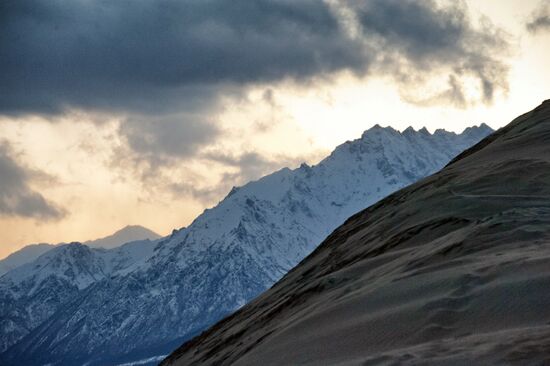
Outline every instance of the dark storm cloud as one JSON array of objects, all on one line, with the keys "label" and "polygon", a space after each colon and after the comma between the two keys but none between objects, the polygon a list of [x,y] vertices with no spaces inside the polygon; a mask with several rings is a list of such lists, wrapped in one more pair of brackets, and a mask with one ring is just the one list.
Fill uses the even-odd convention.
[{"label": "dark storm cloud", "polygon": [[485,100],[489,101],[495,88],[505,86],[504,69],[494,54],[495,49],[506,45],[491,29],[474,30],[462,7],[438,8],[434,1],[369,1],[344,3],[359,19],[363,31],[359,37],[352,36],[339,21],[338,12],[324,1],[266,0],[241,0],[223,1],[203,0],[115,1],[7,0],[0,3],[0,114],[34,113],[57,113],[69,107],[139,112],[148,114],[173,113],[193,102],[201,103],[200,92],[215,97],[225,85],[244,85],[276,81],[286,78],[301,80],[341,70],[363,74],[373,67],[380,73],[399,72],[401,78],[408,73],[430,73],[433,66],[451,66],[456,74],[470,72],[476,74],[483,86]]},{"label": "dark storm cloud", "polygon": [[533,11],[527,24],[526,25],[527,30],[532,33],[536,33],[540,31],[550,31],[550,3],[547,1],[542,1],[538,7]]},{"label": "dark storm cloud", "polygon": [[491,102],[496,89],[507,89],[507,79],[508,67],[500,61],[499,55],[508,47],[505,35],[484,20],[480,29],[473,28],[465,4],[458,2],[443,8],[437,6],[434,1],[389,0],[372,0],[355,4],[355,9],[364,37],[368,39],[372,49],[381,50],[381,61],[389,70],[393,68],[397,75],[397,81],[401,80],[410,89],[414,89],[414,80],[424,74],[431,75],[444,68],[451,68],[448,80],[448,89],[430,98],[431,102],[436,101],[441,102],[448,101],[462,107],[465,103],[465,98],[460,81],[461,77],[466,75],[471,76],[478,80],[484,102]]},{"label": "dark storm cloud", "polygon": [[0,144],[0,215],[7,216],[12,216],[29,217],[41,219],[59,219],[64,216],[64,212],[50,203],[41,195],[30,188],[28,183],[36,173],[18,164],[9,146],[5,141]]},{"label": "dark storm cloud", "polygon": [[131,149],[141,155],[147,156],[151,155],[150,159],[174,156],[175,157],[186,157],[194,154],[198,146],[214,139],[218,135],[219,131],[213,123],[198,115],[179,114],[179,115],[164,116],[160,118],[150,117],[146,118],[142,117],[138,117],[130,118],[121,123],[119,132],[126,140]]},{"label": "dark storm cloud", "polygon": [[316,1],[276,1],[258,0],[211,1],[207,0],[185,1],[166,0],[156,1],[114,1],[8,0],[1,3],[0,50],[1,83],[0,110],[5,113],[35,112],[56,112],[68,106],[95,108],[141,110],[158,112],[178,105],[177,100],[194,96],[194,86],[233,84],[279,80],[286,77],[301,78],[345,68],[361,69],[367,65],[367,57],[355,42],[345,37],[330,10],[324,3]]},{"label": "dark storm cloud", "polygon": [[[67,110],[78,109],[119,114],[122,120],[118,133],[124,145],[116,149],[111,164],[141,177],[145,185],[155,180],[160,169],[174,167],[186,158],[201,158],[201,148],[217,139],[222,134],[216,125],[216,116],[222,111],[224,98],[240,99],[250,86],[266,86],[284,80],[307,83],[340,71],[349,71],[359,76],[378,75],[393,79],[407,100],[420,104],[452,103],[463,108],[467,103],[463,90],[463,76],[476,79],[482,90],[482,101],[491,102],[495,91],[507,89],[507,66],[500,60],[508,45],[501,33],[489,24],[474,27],[463,5],[438,6],[435,1],[385,0],[345,1],[295,0],[116,0],[6,0],[0,2],[0,115],[61,114]],[[256,177],[259,173],[280,163],[245,154],[232,159],[211,159],[239,169],[233,179]],[[435,75],[449,80],[448,88],[430,96],[418,96],[414,93],[423,82]],[[267,92],[263,103],[273,104],[273,95]],[[268,128],[272,121],[260,121],[258,128]]]}]

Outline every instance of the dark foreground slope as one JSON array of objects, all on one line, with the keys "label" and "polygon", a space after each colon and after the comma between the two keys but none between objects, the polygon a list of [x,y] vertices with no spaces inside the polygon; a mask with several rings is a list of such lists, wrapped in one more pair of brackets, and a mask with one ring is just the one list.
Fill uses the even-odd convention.
[{"label": "dark foreground slope", "polygon": [[461,155],[440,172],[392,195],[349,219],[328,237],[323,244],[271,289],[240,310],[184,345],[164,361],[162,365],[364,365],[387,364],[413,365],[422,364],[502,364],[535,365],[550,364],[550,100],[521,117]]}]

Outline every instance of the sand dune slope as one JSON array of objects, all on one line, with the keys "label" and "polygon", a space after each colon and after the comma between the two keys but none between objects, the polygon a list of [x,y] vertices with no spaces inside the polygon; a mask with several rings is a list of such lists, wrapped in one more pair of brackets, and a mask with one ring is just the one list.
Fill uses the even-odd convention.
[{"label": "sand dune slope", "polygon": [[327,238],[323,244],[272,288],[236,313],[184,345],[164,361],[162,365],[384,365],[388,364],[411,365],[550,365],[550,100],[514,121],[459,156],[440,172],[398,192],[350,218]]}]

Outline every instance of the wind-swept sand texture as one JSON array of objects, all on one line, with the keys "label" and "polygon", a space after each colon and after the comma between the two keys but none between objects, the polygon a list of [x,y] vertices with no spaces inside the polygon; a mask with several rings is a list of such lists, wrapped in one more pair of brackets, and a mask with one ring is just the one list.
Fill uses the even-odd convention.
[{"label": "wind-swept sand texture", "polygon": [[164,361],[163,365],[370,365],[394,364],[405,365],[550,365],[550,99],[463,153],[440,172],[392,195],[349,219],[326,239],[323,244],[272,288],[242,309],[184,345]]}]

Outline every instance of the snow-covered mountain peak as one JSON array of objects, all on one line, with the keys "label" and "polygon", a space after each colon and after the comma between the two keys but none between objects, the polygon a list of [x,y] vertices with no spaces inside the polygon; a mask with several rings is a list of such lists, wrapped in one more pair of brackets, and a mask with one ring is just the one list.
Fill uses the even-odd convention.
[{"label": "snow-covered mountain peak", "polygon": [[153,240],[160,238],[160,235],[142,226],[138,225],[128,225],[110,235],[103,238],[85,242],[83,243],[90,247],[95,248],[106,248],[108,249],[115,248],[123,244],[128,242],[148,239]]},{"label": "snow-covered mountain peak", "polygon": [[437,129],[434,131],[434,135],[439,136],[455,136],[458,135],[454,132],[445,130],[446,129]]},{"label": "snow-covered mountain peak", "polygon": [[[295,224],[299,226],[313,218],[311,212],[324,212],[326,216],[320,221],[327,222],[339,222],[363,207],[366,197],[375,200],[381,198],[405,182],[412,182],[440,168],[455,155],[478,140],[451,133],[430,134],[425,127],[418,132],[411,128],[402,133],[392,128],[376,125],[363,133],[361,138],[341,144],[326,158],[316,165],[310,166],[304,163],[295,169],[285,168],[240,187],[233,187],[224,199],[213,209],[206,210],[187,228],[172,236],[155,255],[153,262],[162,263],[169,253],[178,253],[181,257],[179,264],[187,262],[189,252],[205,251],[212,247],[226,248],[234,243],[234,239],[254,226],[267,222],[272,226],[284,225],[286,230],[291,230],[291,225]],[[289,263],[311,249],[285,247],[278,249],[274,243],[268,253],[262,253],[263,257],[286,271]],[[352,181],[356,185],[356,189],[351,188]],[[285,222],[289,217],[293,218],[292,222]],[[329,234],[324,229],[320,235]],[[273,212],[281,212],[274,216]]]},{"label": "snow-covered mountain peak", "polygon": [[[142,265],[152,256],[156,241],[152,241],[148,240],[134,241],[113,249],[97,248],[91,248],[79,242],[75,242],[58,246],[42,255],[34,261],[23,265],[9,272],[2,277],[0,285],[22,289],[29,285],[34,289],[39,287],[42,283],[54,277],[77,287],[81,290],[96,282],[111,276],[128,273]],[[33,292],[22,291],[27,296]]]},{"label": "snow-covered mountain peak", "polygon": [[[426,134],[420,131],[399,132],[394,129],[376,126],[364,132],[361,138],[341,144],[331,154],[316,165],[303,164],[295,169],[285,168],[232,190],[218,205],[203,212],[187,227],[173,232],[170,236],[160,239],[146,260],[117,263],[113,261],[124,253],[94,249],[90,261],[101,268],[105,277],[84,289],[57,297],[63,305],[63,311],[45,321],[38,331],[32,330],[33,321],[18,328],[23,335],[30,328],[30,334],[10,349],[5,359],[22,360],[30,354],[48,355],[43,364],[60,358],[69,361],[84,354],[106,357],[151,349],[169,351],[175,342],[195,334],[225,315],[235,310],[270,286],[314,249],[335,228],[351,215],[395,191],[441,168],[460,152],[478,141],[477,137],[453,134]],[[33,300],[20,306],[28,311],[28,318],[34,318]],[[52,285],[50,293],[62,291],[64,287]],[[63,303],[64,299],[76,297],[76,301]],[[63,341],[69,333],[72,340],[68,343]],[[96,364],[110,364],[104,360],[98,359]]]},{"label": "snow-covered mountain peak", "polygon": [[86,245],[76,242],[56,246],[40,256],[33,261],[22,265],[4,274],[0,279],[0,335],[0,352],[5,350],[9,346],[57,312],[61,308],[95,284],[115,280],[120,276],[126,276],[145,264],[152,255],[157,241],[141,240],[128,243],[113,249],[91,248]]},{"label": "snow-covered mountain peak", "polygon": [[487,124],[483,123],[482,123],[478,126],[474,126],[465,128],[461,135],[463,135],[472,137],[476,137],[485,135],[493,131]]},{"label": "snow-covered mountain peak", "polygon": [[[139,241],[147,239],[155,240],[161,237],[158,234],[142,226],[136,225],[129,225],[108,236],[99,239],[87,241],[83,243],[90,248],[104,248],[111,249],[133,241]],[[33,261],[46,252],[56,247],[66,245],[67,243],[50,244],[44,243],[39,244],[30,244],[11,254],[0,261],[0,277],[6,273],[22,265]]]},{"label": "snow-covered mountain peak", "polygon": [[396,130],[390,126],[386,127],[383,127],[379,124],[375,124],[375,125],[368,129],[363,132],[360,139],[349,141],[350,142],[367,139],[372,136],[383,134],[389,134],[398,133],[400,132]]},{"label": "snow-covered mountain peak", "polygon": [[431,134],[426,127],[422,127],[418,132],[424,135],[431,135]]},{"label": "snow-covered mountain peak", "polygon": [[52,249],[55,245],[44,243],[34,244],[28,245],[13,253],[8,256],[0,261],[0,277],[4,274],[24,264],[32,261],[37,258],[44,253]]},{"label": "snow-covered mountain peak", "polygon": [[33,262],[25,264],[9,272],[2,277],[3,283],[8,282],[15,286],[22,287],[31,282],[33,289],[30,294],[44,282],[53,277],[57,279],[66,281],[75,285],[80,289],[85,288],[94,282],[104,277],[104,264],[101,258],[97,257],[94,253],[92,249],[80,243],[75,242],[68,244],[59,246],[45,253]]}]

